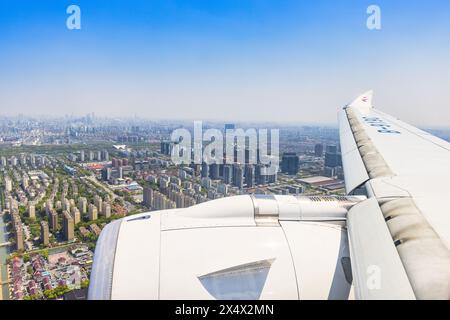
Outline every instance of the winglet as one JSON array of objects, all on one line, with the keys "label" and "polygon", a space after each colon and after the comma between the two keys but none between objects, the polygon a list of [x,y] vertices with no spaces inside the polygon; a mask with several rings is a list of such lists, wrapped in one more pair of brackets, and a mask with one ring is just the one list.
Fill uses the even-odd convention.
[{"label": "winglet", "polygon": [[374,91],[370,90],[356,98],[353,102],[348,105],[348,107],[352,107],[358,109],[363,112],[369,112],[369,111],[373,106],[372,104],[373,92]]}]

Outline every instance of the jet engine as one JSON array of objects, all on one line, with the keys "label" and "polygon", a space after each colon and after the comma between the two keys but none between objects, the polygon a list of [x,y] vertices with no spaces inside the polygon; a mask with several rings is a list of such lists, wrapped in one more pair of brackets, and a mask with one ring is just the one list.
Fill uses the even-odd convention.
[{"label": "jet engine", "polygon": [[366,198],[362,196],[308,196],[242,195],[214,200],[186,208],[155,211],[129,216],[112,222],[103,229],[96,247],[88,295],[89,299],[352,299],[352,276],[347,235],[345,224],[347,212],[353,205]]}]

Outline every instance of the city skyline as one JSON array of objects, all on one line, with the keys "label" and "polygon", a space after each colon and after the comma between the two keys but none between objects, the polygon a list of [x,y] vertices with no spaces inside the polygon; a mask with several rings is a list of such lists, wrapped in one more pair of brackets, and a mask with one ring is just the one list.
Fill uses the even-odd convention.
[{"label": "city skyline", "polygon": [[448,128],[450,92],[445,88],[450,81],[450,66],[446,62],[450,49],[445,40],[449,35],[449,4],[436,1],[425,3],[418,1],[376,1],[381,10],[382,30],[369,30],[366,26],[368,1],[343,1],[337,4],[326,1],[303,3],[296,1],[151,1],[120,2],[76,1],[81,10],[81,30],[67,30],[66,23],[68,2],[41,1],[36,3],[4,1],[0,5],[0,39],[3,47],[0,53],[0,114],[53,115],[94,113],[113,117],[134,116],[150,119],[198,120],[325,124],[336,124],[336,111],[348,102],[350,97],[369,89],[377,91],[375,106],[419,127]]}]

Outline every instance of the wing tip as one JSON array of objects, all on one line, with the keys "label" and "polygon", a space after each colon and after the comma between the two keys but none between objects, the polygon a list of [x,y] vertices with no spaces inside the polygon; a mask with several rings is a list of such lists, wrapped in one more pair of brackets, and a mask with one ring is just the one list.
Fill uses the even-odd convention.
[{"label": "wing tip", "polygon": [[373,101],[373,90],[369,90],[359,96],[348,105],[348,107],[353,107],[361,110],[368,111],[369,111],[369,109],[373,108],[372,99]]}]

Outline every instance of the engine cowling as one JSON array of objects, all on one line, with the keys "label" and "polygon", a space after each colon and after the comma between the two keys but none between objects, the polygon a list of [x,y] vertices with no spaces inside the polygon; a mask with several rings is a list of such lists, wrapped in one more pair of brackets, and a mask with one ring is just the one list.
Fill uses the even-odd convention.
[{"label": "engine cowling", "polygon": [[89,290],[89,299],[345,299],[352,298],[350,259],[345,221],[348,209],[365,197],[300,197],[288,196],[244,195],[214,200],[187,208],[147,212],[114,221],[104,228],[97,243]]}]

